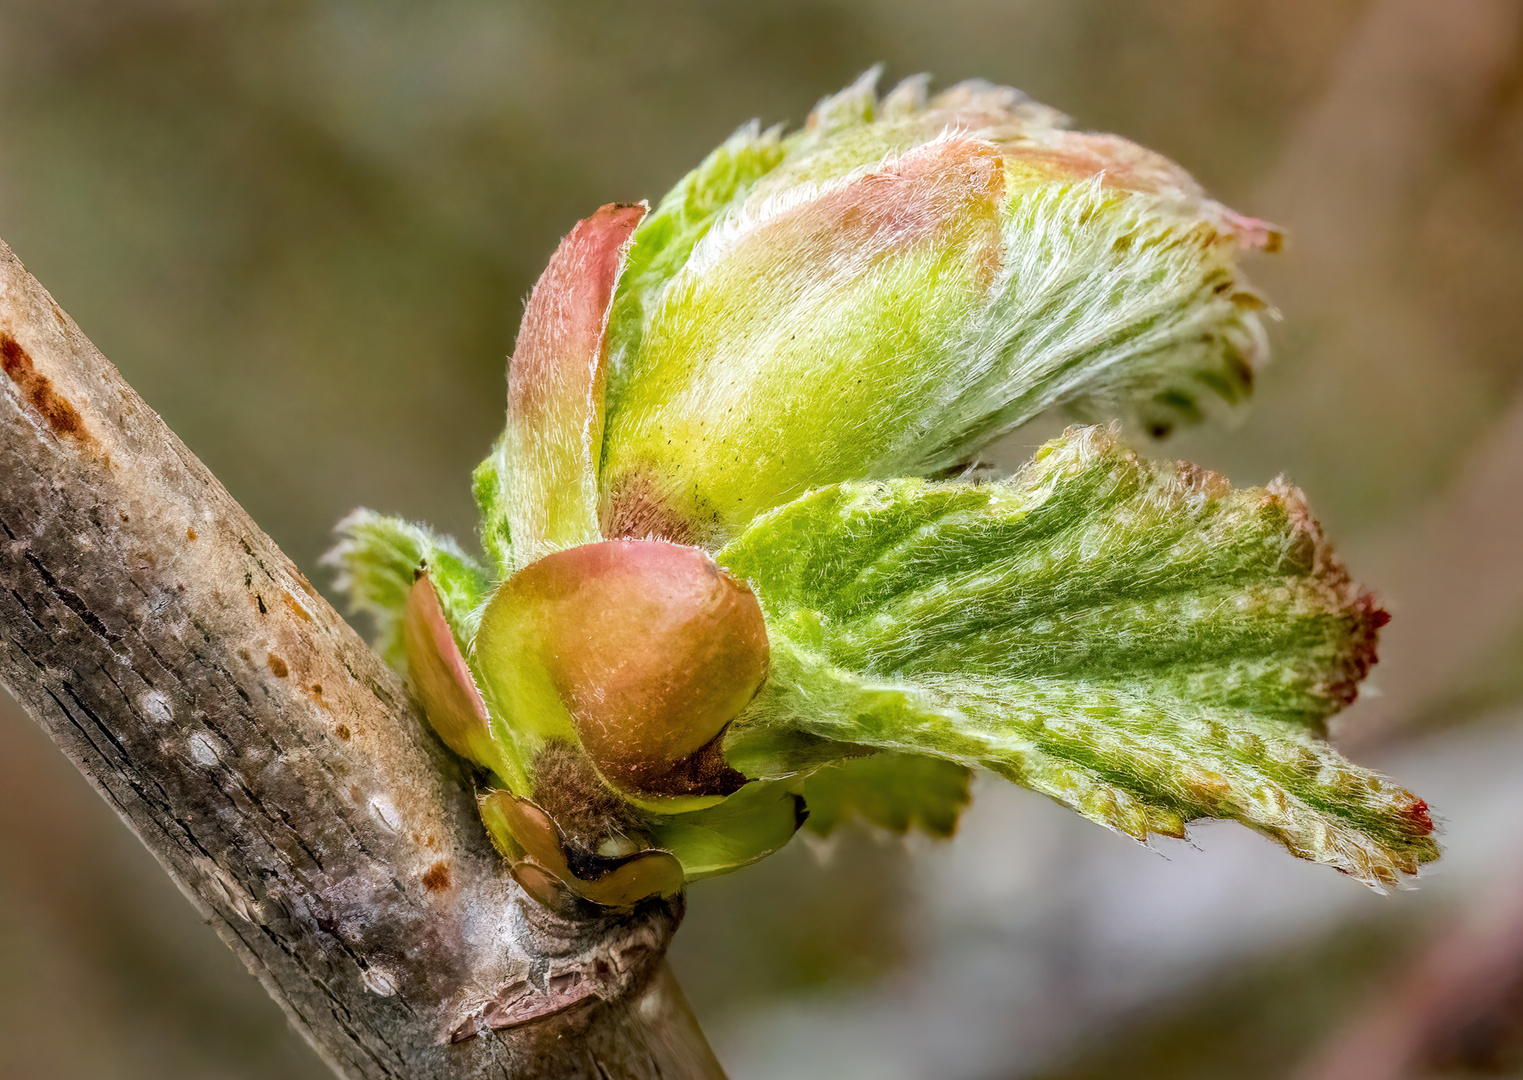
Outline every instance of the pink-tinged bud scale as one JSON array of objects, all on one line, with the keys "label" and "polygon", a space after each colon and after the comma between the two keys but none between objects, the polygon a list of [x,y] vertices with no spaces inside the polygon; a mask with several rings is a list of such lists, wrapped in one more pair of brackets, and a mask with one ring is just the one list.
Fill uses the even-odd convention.
[{"label": "pink-tinged bud scale", "polygon": [[502,761],[491,735],[489,714],[468,665],[454,637],[429,574],[421,571],[407,594],[402,626],[402,640],[408,667],[409,682],[430,723],[443,741],[455,752],[509,774],[510,770]]},{"label": "pink-tinged bud scale", "polygon": [[553,548],[598,539],[596,475],[601,450],[607,349],[606,328],[614,290],[636,227],[647,212],[644,205],[609,204],[577,224],[561,243],[530,295],[509,370],[508,415],[504,451],[505,502],[515,565],[523,565]]}]

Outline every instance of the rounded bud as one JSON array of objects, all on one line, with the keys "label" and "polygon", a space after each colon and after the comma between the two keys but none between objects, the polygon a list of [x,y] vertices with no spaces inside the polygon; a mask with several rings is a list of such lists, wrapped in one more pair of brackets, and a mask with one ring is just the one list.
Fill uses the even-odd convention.
[{"label": "rounded bud", "polygon": [[[535,662],[572,722],[584,750],[611,784],[638,792],[671,793],[666,777],[705,748],[760,690],[768,667],[768,642],[761,610],[749,588],[723,571],[705,551],[664,541],[606,541],[562,550],[534,562],[505,582],[484,615],[477,653],[487,670],[513,665],[522,671]],[[520,696],[526,703],[544,699],[531,691]]]}]

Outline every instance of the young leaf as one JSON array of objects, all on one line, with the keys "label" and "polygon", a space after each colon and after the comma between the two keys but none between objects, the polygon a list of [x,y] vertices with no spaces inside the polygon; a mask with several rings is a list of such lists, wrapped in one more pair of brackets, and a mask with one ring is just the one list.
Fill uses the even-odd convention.
[{"label": "young leaf", "polygon": [[608,334],[619,368],[610,393],[601,481],[603,533],[722,545],[754,516],[813,487],[847,480],[937,473],[966,460],[989,440],[1053,405],[1136,418],[1155,433],[1200,417],[1217,398],[1231,405],[1247,396],[1265,348],[1255,295],[1235,267],[1241,247],[1274,247],[1279,234],[1210,200],[1179,166],[1120,137],[1065,131],[1062,116],[1007,88],[964,83],[927,102],[922,81],[911,81],[879,102],[870,75],[819,106],[803,130],[777,143],[771,133],[728,145],[661,205],[673,216],[635,245],[651,254],[622,286]]},{"label": "young leaf", "polygon": [[810,815],[804,825],[819,836],[826,836],[852,815],[901,836],[913,827],[938,838],[953,835],[960,814],[970,800],[970,769],[951,760],[918,754],[883,752],[832,764],[808,775],[801,788]]},{"label": "young leaf", "polygon": [[482,547],[491,562],[496,578],[505,578],[513,572],[514,566],[508,508],[510,496],[507,485],[511,474],[508,464],[508,441],[505,433],[497,439],[485,459],[472,472],[472,492],[480,517],[479,532]]},{"label": "young leaf", "polygon": [[827,739],[983,765],[1123,832],[1179,834],[1196,817],[1233,817],[1275,838],[1302,857],[1332,864],[1369,882],[1388,882],[1437,856],[1425,803],[1344,760],[1316,736],[1325,717],[1350,700],[1371,662],[1383,611],[1352,585],[1293,488],[1234,490],[1213,474],[1149,463],[1121,447],[1112,431],[1072,428],[1011,481],[982,485],[917,481],[843,484],[810,493],[758,520],[720,553],[720,562],[753,586],[766,614],[774,658],[766,692],[728,735],[739,745],[758,727],[793,728]]},{"label": "young leaf", "polygon": [[609,321],[609,398],[616,398],[626,359],[638,345],[646,316],[654,307],[665,284],[683,267],[697,242],[752,188],[756,181],[781,162],[784,152],[778,127],[763,131],[754,120],[740,128],[667,193],[636,229]]},{"label": "young leaf", "polygon": [[375,647],[393,667],[403,667],[402,620],[410,591],[419,571],[426,568],[437,591],[439,604],[460,648],[473,637],[475,612],[489,592],[490,584],[486,570],[451,538],[435,534],[428,528],[361,508],[348,515],[335,527],[341,541],[324,556],[324,563],[337,568],[336,589],[348,596],[352,608],[370,614],[376,626]]},{"label": "young leaf", "polygon": [[899,456],[906,431],[958,352],[965,327],[981,308],[999,264],[1001,163],[992,146],[950,137],[915,149],[882,166],[801,199],[779,199],[711,230],[661,296],[609,416],[605,451],[603,525],[607,536],[661,535],[680,542],[706,542],[729,534],[759,513],[820,483],[862,474],[879,460]]}]

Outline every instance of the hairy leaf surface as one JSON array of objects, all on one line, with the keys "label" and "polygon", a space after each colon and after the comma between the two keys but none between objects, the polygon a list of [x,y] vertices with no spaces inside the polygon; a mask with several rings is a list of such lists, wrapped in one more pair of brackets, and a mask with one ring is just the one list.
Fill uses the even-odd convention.
[{"label": "hairy leaf surface", "polygon": [[376,626],[375,646],[392,667],[403,667],[402,620],[408,596],[419,570],[426,567],[436,589],[440,605],[459,646],[463,649],[475,632],[475,612],[491,588],[487,571],[450,537],[440,535],[423,526],[361,508],[348,515],[335,528],[341,539],[323,560],[338,569],[336,588],[348,597],[352,608],[370,614]]},{"label": "hairy leaf surface", "polygon": [[842,484],[817,490],[762,518],[721,552],[720,562],[752,584],[767,616],[774,663],[767,690],[729,736],[740,746],[766,727],[794,728],[820,738],[983,765],[1131,835],[1182,834],[1186,822],[1201,817],[1234,817],[1308,857],[1374,882],[1391,881],[1437,855],[1424,803],[1348,762],[1319,738],[1324,719],[1350,700],[1371,662],[1384,611],[1353,586],[1293,487],[1234,490],[1213,473],[1149,463],[1122,447],[1111,430],[1075,428],[1042,449],[1025,471],[1005,483],[977,484],[912,480]]}]

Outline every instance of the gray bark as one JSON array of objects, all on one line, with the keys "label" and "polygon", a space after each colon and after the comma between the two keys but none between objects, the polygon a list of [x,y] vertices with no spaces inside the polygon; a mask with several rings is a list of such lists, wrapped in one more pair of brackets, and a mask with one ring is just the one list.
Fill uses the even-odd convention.
[{"label": "gray bark", "polygon": [[0,680],[94,785],[337,1072],[354,1078],[711,1077],[721,1074],[661,958],[681,915],[681,898],[618,917],[589,909],[571,920],[550,915],[519,892],[489,844],[473,806],[473,776],[428,732],[400,682],[136,394],[0,241],[0,627]]}]

